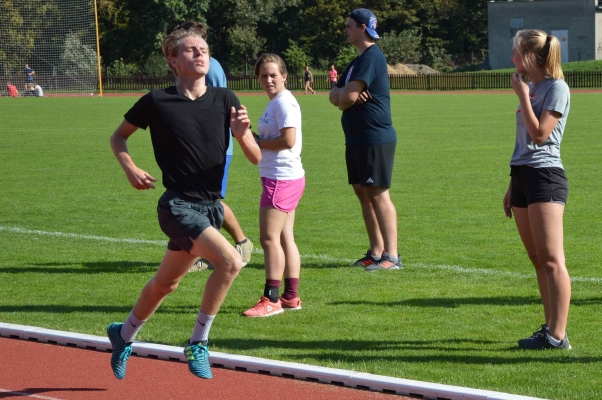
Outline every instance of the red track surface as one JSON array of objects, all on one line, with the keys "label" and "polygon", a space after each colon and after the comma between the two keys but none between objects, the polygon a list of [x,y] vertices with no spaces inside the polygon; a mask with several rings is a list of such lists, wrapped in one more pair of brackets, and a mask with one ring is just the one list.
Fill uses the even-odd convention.
[{"label": "red track surface", "polygon": [[110,353],[33,342],[16,339],[0,338],[0,399],[18,399],[33,398],[50,400],[147,399],[159,400],[166,399],[190,399],[249,400],[279,399],[294,400],[385,400],[404,399],[404,397],[265,375],[213,368],[213,379],[203,380],[195,377],[189,372],[185,363],[167,361],[137,357],[129,358],[126,378],[121,381],[115,378],[110,367]]}]

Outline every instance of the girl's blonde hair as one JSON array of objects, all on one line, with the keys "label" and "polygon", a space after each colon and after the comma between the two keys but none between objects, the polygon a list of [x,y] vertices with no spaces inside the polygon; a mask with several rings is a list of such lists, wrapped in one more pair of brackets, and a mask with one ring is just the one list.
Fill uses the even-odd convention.
[{"label": "girl's blonde hair", "polygon": [[534,68],[543,69],[546,75],[554,79],[564,79],[561,63],[561,45],[558,39],[552,35],[548,35],[544,31],[538,30],[519,30],[513,40],[513,47],[522,55],[525,68],[531,72]]},{"label": "girl's blonde hair", "polygon": [[286,65],[282,58],[276,54],[272,53],[263,53],[258,59],[256,63],[254,68],[254,72],[257,77],[259,76],[259,70],[262,64],[273,63],[277,64],[279,71],[283,76],[287,75],[287,70]]},{"label": "girl's blonde hair", "polygon": [[177,71],[171,65],[169,58],[177,56],[177,52],[182,39],[191,36],[200,37],[206,41],[207,37],[207,32],[203,23],[192,21],[181,24],[182,25],[177,26],[162,42],[162,50],[166,61],[172,73],[177,77]]}]

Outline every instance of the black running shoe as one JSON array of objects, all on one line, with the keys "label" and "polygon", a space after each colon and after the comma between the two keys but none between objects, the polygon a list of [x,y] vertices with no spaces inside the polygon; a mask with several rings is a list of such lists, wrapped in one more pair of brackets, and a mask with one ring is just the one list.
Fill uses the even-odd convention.
[{"label": "black running shoe", "polygon": [[360,266],[365,268],[366,267],[376,263],[380,261],[380,259],[377,259],[372,256],[371,251],[369,248],[367,252],[364,257],[357,260],[351,265],[354,266]]},{"label": "black running shoe", "polygon": [[518,341],[519,347],[523,348],[523,344],[528,345],[528,343],[536,337],[541,335],[545,335],[548,331],[548,328],[546,324],[542,324],[538,330],[534,332],[533,333],[529,338],[521,339]]},{"label": "black running shoe", "polygon": [[555,346],[549,341],[547,333],[535,335],[531,338],[523,339],[519,341],[519,347],[526,350],[534,350],[557,349],[572,349],[566,334],[558,346]]}]

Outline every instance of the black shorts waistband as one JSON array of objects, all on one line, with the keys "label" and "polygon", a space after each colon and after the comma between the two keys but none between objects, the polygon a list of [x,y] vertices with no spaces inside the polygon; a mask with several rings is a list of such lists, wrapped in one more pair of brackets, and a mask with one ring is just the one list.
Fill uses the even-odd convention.
[{"label": "black shorts waistband", "polygon": [[192,203],[211,206],[212,205],[218,204],[220,203],[220,199],[210,200],[204,200],[196,198],[191,197],[175,191],[168,189],[167,188],[164,194],[172,198],[178,198],[186,201]]}]

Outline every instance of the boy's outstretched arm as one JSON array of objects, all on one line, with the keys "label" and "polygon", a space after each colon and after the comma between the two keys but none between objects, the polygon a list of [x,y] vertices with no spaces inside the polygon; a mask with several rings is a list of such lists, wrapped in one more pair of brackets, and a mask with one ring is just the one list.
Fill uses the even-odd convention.
[{"label": "boy's outstretched arm", "polygon": [[237,112],[234,107],[231,107],[230,127],[232,134],[238,141],[247,159],[252,163],[256,165],[261,159],[261,151],[255,140],[251,131],[249,128],[250,124],[250,120],[248,116],[246,108],[241,104],[241,108]]},{"label": "boy's outstretched arm", "polygon": [[110,138],[111,147],[116,158],[126,174],[127,179],[133,187],[139,190],[154,189],[153,181],[154,182],[158,181],[145,171],[137,167],[129,155],[127,144],[127,139],[139,128],[124,120]]}]

